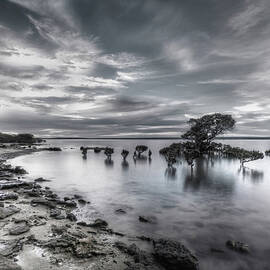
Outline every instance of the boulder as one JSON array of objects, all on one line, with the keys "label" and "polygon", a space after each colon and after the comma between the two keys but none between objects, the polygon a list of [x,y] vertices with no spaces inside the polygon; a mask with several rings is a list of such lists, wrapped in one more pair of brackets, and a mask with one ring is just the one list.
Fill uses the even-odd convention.
[{"label": "boulder", "polygon": [[30,227],[26,224],[21,224],[17,225],[13,227],[10,229],[9,230],[9,234],[12,235],[19,235],[29,231],[30,229]]},{"label": "boulder", "polygon": [[4,193],[5,192],[0,192],[0,201],[7,200],[16,200],[18,199],[18,195],[16,193],[12,192],[8,192]]},{"label": "boulder", "polygon": [[147,223],[156,224],[157,223],[157,219],[154,217],[139,216],[139,218],[138,218],[140,222]]},{"label": "boulder", "polygon": [[52,181],[50,180],[45,179],[41,177],[34,180],[36,182],[48,182]]},{"label": "boulder", "polygon": [[38,199],[33,199],[31,202],[32,205],[43,205],[48,207],[52,209],[56,207],[56,204],[55,203],[44,198],[36,198]]},{"label": "boulder", "polygon": [[19,180],[9,180],[3,179],[5,180],[0,180],[0,190],[4,189],[8,189],[17,188],[22,186],[27,185],[27,183],[23,181]]},{"label": "boulder", "polygon": [[227,247],[235,251],[243,253],[249,253],[249,246],[246,244],[238,241],[228,240],[226,243]]},{"label": "boulder", "polygon": [[71,221],[76,222],[77,220],[76,216],[72,213],[67,213],[66,218],[70,220]]},{"label": "boulder", "polygon": [[89,227],[101,228],[105,228],[109,225],[108,224],[105,220],[100,219],[96,219],[94,222],[94,223],[89,224]]},{"label": "boulder", "polygon": [[5,207],[1,207],[0,210],[0,219],[3,219],[14,214],[20,212],[18,211],[22,210],[12,205],[11,206]]},{"label": "boulder", "polygon": [[179,242],[164,239],[160,239],[156,241],[154,241],[154,255],[158,262],[167,269],[172,270],[177,270],[181,269],[186,270],[197,270],[199,269],[199,265],[198,260],[194,254],[187,248],[182,244]]}]

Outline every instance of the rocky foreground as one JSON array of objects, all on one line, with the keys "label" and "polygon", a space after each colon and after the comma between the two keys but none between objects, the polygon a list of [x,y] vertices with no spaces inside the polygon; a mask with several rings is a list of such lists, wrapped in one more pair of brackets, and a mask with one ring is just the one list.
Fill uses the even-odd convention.
[{"label": "rocky foreground", "polygon": [[[143,236],[135,237],[133,242],[126,236],[110,229],[106,220],[98,219],[90,223],[79,221],[72,211],[89,203],[77,194],[69,198],[61,198],[46,186],[46,179],[40,178],[31,182],[23,180],[23,176],[26,172],[20,167],[13,168],[3,160],[0,163],[0,266],[0,270],[63,269],[146,269],[195,270],[199,269],[198,260],[192,252],[181,243],[165,239],[152,239]],[[0,153],[0,157],[5,159],[32,152],[30,150],[15,150],[6,149]],[[135,243],[144,242],[146,247],[143,251]]]}]

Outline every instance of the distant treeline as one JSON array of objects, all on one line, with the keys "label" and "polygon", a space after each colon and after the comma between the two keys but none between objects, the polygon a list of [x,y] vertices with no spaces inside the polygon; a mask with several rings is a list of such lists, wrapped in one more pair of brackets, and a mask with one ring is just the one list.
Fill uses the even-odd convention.
[{"label": "distant treeline", "polygon": [[0,143],[23,143],[30,144],[37,143],[41,143],[43,140],[39,138],[34,137],[34,135],[30,134],[12,134],[0,133]]}]

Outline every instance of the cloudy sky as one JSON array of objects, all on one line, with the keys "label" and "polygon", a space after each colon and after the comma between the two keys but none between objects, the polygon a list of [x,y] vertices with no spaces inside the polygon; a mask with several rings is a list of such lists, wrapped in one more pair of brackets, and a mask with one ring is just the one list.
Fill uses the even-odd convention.
[{"label": "cloudy sky", "polygon": [[178,136],[186,127],[186,121],[191,117],[198,117],[207,113],[220,112],[233,114],[237,122],[237,128],[233,131],[233,135],[270,135],[270,0],[263,0],[127,0],[0,0],[0,118],[1,132],[30,132],[44,136]]}]

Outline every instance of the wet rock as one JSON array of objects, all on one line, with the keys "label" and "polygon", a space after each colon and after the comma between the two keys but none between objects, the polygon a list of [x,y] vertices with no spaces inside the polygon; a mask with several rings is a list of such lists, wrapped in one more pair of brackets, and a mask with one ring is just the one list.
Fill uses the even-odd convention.
[{"label": "wet rock", "polygon": [[0,210],[0,219],[3,219],[12,215],[16,213],[20,212],[21,209],[18,208],[12,205],[8,207],[1,207]]},{"label": "wet rock", "polygon": [[71,221],[76,222],[77,221],[77,217],[72,213],[67,213],[66,218],[70,220]]},{"label": "wet rock", "polygon": [[108,224],[105,220],[100,219],[96,219],[94,222],[94,223],[89,224],[89,227],[101,228],[105,228],[109,225]]},{"label": "wet rock", "polygon": [[67,228],[64,226],[51,225],[51,230],[54,234],[58,234],[60,235],[66,232],[67,232]]},{"label": "wet rock", "polygon": [[165,267],[165,269],[176,270],[182,269],[189,270],[197,270],[199,269],[199,265],[198,260],[194,254],[182,244],[178,242],[169,240],[162,239],[158,239],[160,240],[154,241],[154,255],[161,265]]},{"label": "wet rock", "polygon": [[12,260],[8,259],[5,257],[1,255],[0,256],[0,269],[3,270],[22,270],[22,268],[14,262]]},{"label": "wet rock", "polygon": [[69,230],[68,233],[77,238],[82,239],[87,237],[87,235],[86,234],[79,230]]},{"label": "wet rock", "polygon": [[9,189],[21,187],[25,185],[27,185],[27,183],[23,181],[19,180],[8,180],[4,179],[6,180],[0,180],[0,190],[7,189]]},{"label": "wet rock", "polygon": [[63,150],[59,147],[50,147],[48,148],[44,148],[44,150],[51,151],[61,151]]},{"label": "wet rock", "polygon": [[69,201],[72,200],[68,197],[64,197],[64,201]]},{"label": "wet rock", "polygon": [[0,207],[4,207],[4,202],[0,202]]},{"label": "wet rock", "polygon": [[44,198],[36,198],[38,199],[33,199],[31,202],[32,205],[43,205],[53,209],[54,207],[55,209],[56,205],[55,203]]},{"label": "wet rock", "polygon": [[60,205],[62,205],[73,208],[77,207],[77,205],[75,201],[70,200],[64,201],[66,200],[57,200],[56,203]]},{"label": "wet rock", "polygon": [[41,192],[40,191],[36,189],[31,189],[33,190],[28,190],[24,191],[24,194],[28,195],[30,197],[40,197],[41,196]]},{"label": "wet rock", "polygon": [[41,177],[34,180],[36,182],[42,182],[40,183],[44,182],[48,182],[52,181],[50,180],[45,179]]},{"label": "wet rock", "polygon": [[56,208],[55,209],[51,209],[50,212],[50,217],[53,217],[54,218],[60,215],[61,215],[61,210]]},{"label": "wet rock", "polygon": [[249,246],[247,244],[237,241],[229,240],[226,242],[226,246],[231,249],[238,252],[245,253],[249,253]]},{"label": "wet rock", "polygon": [[[143,266],[153,266],[154,268],[154,264],[155,264],[153,256],[151,254],[141,250],[135,245],[137,244],[132,244],[128,246],[125,243],[118,241],[113,244],[121,251],[133,257],[134,261],[136,264],[140,264],[141,267]],[[144,267],[143,268],[137,268],[140,269],[145,269]],[[153,268],[148,268],[151,269],[155,269]]]},{"label": "wet rock", "polygon": [[29,231],[30,229],[30,227],[26,224],[19,224],[21,225],[17,225],[13,227],[9,230],[9,234],[12,235],[19,235]]},{"label": "wet rock", "polygon": [[115,213],[118,214],[126,214],[126,211],[120,208],[120,209],[115,210]]},{"label": "wet rock", "polygon": [[18,195],[16,193],[12,192],[8,192],[6,193],[0,192],[0,201],[7,200],[16,200],[18,199]]},{"label": "wet rock", "polygon": [[139,218],[138,218],[140,222],[147,223],[156,224],[157,222],[156,218],[154,217],[139,216]]},{"label": "wet rock", "polygon": [[38,215],[32,215],[32,217],[31,215],[27,221],[26,221],[29,226],[41,226],[46,224],[47,222],[45,221],[47,221],[46,217]]},{"label": "wet rock", "polygon": [[2,244],[4,244],[4,248],[1,249],[0,254],[1,255],[7,257],[13,257],[17,255],[19,251],[21,251],[23,247],[23,245],[21,241],[19,240],[12,240],[10,241],[6,241],[6,242]]},{"label": "wet rock", "polygon": [[89,258],[93,256],[94,248],[92,244],[88,242],[82,242],[77,245],[76,246],[74,249],[74,255],[79,258]]},{"label": "wet rock", "polygon": [[83,205],[85,205],[87,202],[83,199],[78,199],[78,202]]},{"label": "wet rock", "polygon": [[72,197],[74,197],[74,199],[81,199],[83,197],[80,195],[76,194]]},{"label": "wet rock", "polygon": [[143,241],[149,242],[153,241],[153,239],[149,237],[143,236],[137,236],[135,237]]}]

